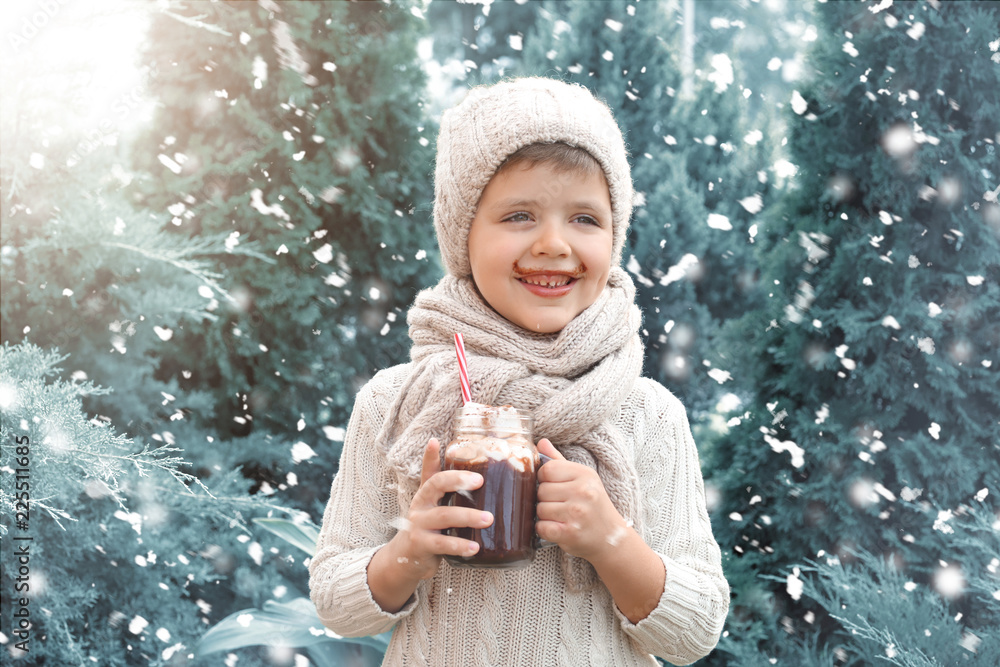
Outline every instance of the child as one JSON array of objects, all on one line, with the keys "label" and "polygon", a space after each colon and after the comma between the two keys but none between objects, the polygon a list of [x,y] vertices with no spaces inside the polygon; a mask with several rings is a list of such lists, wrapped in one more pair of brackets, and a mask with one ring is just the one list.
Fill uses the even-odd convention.
[{"label": "child", "polygon": [[[609,109],[582,87],[544,78],[523,78],[477,88],[443,117],[437,147],[434,214],[436,232],[447,275],[434,287],[420,293],[408,314],[412,362],[379,372],[358,394],[309,575],[312,598],[325,625],[343,635],[363,636],[395,629],[383,664],[448,666],[657,665],[651,654],[686,665],[715,647],[728,611],[729,591],[707,514],[698,457],[682,404],[660,384],[640,376],[643,356],[633,282],[619,266],[634,194],[624,141]],[[453,333],[464,334],[473,400],[532,411],[539,451],[555,459],[539,469],[537,534],[559,546],[540,550],[527,569],[454,569],[440,556],[475,554],[475,543],[442,534],[449,527],[486,527],[493,519],[487,512],[437,505],[445,493],[481,486],[479,474],[439,469],[439,443],[451,440],[451,417],[462,402]]]}]

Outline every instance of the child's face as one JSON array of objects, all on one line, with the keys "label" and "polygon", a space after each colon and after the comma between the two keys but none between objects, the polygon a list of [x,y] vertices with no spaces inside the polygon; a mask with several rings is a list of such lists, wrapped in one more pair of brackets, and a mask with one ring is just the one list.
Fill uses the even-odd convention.
[{"label": "child's face", "polygon": [[506,319],[528,330],[543,333],[558,332],[596,300],[606,285],[611,267],[612,247],[612,213],[609,189],[602,173],[560,172],[543,162],[532,166],[516,165],[493,177],[483,192],[467,239],[474,282],[485,300]]}]

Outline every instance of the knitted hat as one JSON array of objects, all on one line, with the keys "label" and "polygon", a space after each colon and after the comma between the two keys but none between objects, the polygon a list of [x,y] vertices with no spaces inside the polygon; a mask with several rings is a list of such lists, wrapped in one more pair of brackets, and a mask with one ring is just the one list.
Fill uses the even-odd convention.
[{"label": "knitted hat", "polygon": [[481,194],[498,168],[509,155],[530,144],[561,142],[586,150],[601,165],[610,190],[613,238],[612,266],[619,266],[626,232],[632,208],[633,186],[622,134],[608,107],[583,86],[546,78],[533,77],[507,80],[496,84],[472,88],[461,103],[444,113],[438,135],[435,180],[434,222],[442,259],[448,272],[459,278],[471,275],[468,247],[468,235]]}]

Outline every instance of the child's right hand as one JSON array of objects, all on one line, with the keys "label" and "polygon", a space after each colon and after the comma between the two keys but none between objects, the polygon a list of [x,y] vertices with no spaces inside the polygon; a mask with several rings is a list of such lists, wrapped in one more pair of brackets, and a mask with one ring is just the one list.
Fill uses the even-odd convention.
[{"label": "child's right hand", "polygon": [[427,446],[423,456],[420,487],[412,500],[407,517],[407,523],[393,539],[396,543],[397,562],[414,568],[412,572],[421,579],[431,578],[436,573],[442,555],[470,556],[478,552],[478,544],[472,541],[441,534],[444,529],[461,527],[482,528],[489,526],[493,521],[492,513],[461,507],[442,506],[438,504],[446,493],[479,488],[483,482],[481,474],[464,471],[440,471],[440,443],[432,437]]}]

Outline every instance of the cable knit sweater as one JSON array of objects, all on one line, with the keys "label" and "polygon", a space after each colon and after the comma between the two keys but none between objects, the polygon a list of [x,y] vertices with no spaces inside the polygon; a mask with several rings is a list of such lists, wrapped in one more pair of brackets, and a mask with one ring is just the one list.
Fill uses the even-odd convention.
[{"label": "cable knit sweater", "polygon": [[396,625],[383,665],[474,666],[609,666],[656,665],[653,653],[675,664],[688,664],[712,651],[718,640],[729,607],[729,588],[722,571],[720,550],[711,533],[698,457],[683,406],[669,391],[651,379],[640,378],[615,419],[637,468],[642,485],[642,538],[663,560],[666,571],[665,588],[654,611],[634,625],[618,609],[603,583],[583,592],[571,592],[565,585],[558,546],[540,550],[530,567],[514,571],[454,569],[443,560],[434,578],[421,582],[414,595],[398,613],[385,613],[373,599],[367,581],[367,566],[374,553],[394,536],[396,519],[407,513],[409,500],[396,492],[401,485],[372,444],[385,414],[409,371],[406,364],[379,372],[359,393],[347,430],[340,465],[325,513],[316,554],[309,564],[311,597],[324,624],[344,637],[383,633]]}]

